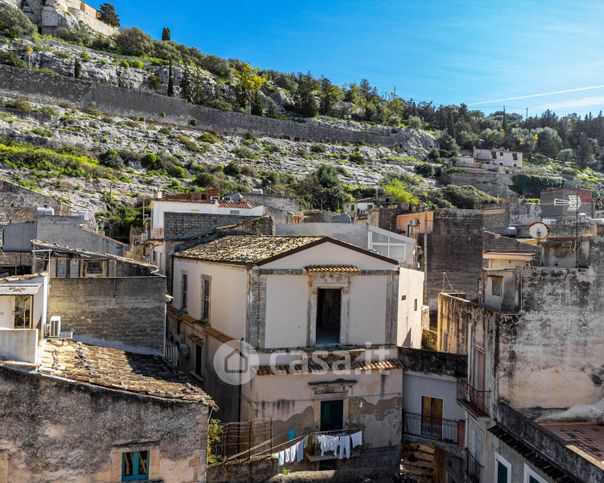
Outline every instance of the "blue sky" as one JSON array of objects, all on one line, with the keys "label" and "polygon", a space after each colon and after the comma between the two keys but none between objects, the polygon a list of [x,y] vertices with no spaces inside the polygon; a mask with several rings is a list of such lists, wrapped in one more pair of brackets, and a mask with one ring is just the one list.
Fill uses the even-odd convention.
[{"label": "blue sky", "polygon": [[[604,2],[600,0],[364,0],[317,0],[217,1],[113,0],[124,26],[138,26],[156,38],[160,36],[163,25],[170,27],[175,41],[198,47],[203,52],[230,58],[239,58],[261,68],[325,75],[339,85],[366,78],[382,92],[390,92],[395,87],[401,97],[433,101],[437,104],[463,102],[489,112],[506,105],[507,110],[522,113],[527,106],[531,115],[549,108],[561,113],[604,110]],[[500,100],[584,88],[590,89],[506,101]],[[98,7],[101,1],[90,2]]]}]

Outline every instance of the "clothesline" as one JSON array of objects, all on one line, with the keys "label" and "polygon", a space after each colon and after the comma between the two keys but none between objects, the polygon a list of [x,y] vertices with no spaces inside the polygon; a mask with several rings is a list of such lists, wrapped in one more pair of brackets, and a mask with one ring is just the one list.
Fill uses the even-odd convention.
[{"label": "clothesline", "polygon": [[[321,451],[321,456],[328,452],[332,452],[334,456],[340,459],[349,459],[351,456],[351,450],[363,444],[363,435],[362,431],[358,431],[352,434],[343,433],[339,435],[329,435],[325,434],[313,435],[313,437],[319,444]],[[304,448],[307,448],[309,436],[307,435],[300,440],[288,447],[272,455],[278,458],[278,462],[279,466],[283,466],[284,464],[303,461],[304,455]]]}]

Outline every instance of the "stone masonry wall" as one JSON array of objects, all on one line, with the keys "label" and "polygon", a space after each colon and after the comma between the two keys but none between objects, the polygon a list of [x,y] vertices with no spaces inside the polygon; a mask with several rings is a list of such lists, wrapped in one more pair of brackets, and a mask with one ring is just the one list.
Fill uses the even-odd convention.
[{"label": "stone masonry wall", "polygon": [[206,405],[164,400],[60,380],[0,367],[0,463],[5,459],[8,464],[8,479],[3,479],[0,471],[0,483],[13,482],[71,482],[112,483],[121,481],[121,451],[151,449],[151,466],[158,465],[159,479],[165,483],[174,483],[184,481],[205,482],[208,409]]},{"label": "stone masonry wall", "polygon": [[219,227],[239,224],[249,219],[249,216],[233,215],[220,215],[193,213],[171,213],[169,212],[164,214],[164,236],[166,240],[185,240],[207,234]]},{"label": "stone masonry wall", "polygon": [[68,101],[82,108],[95,104],[97,109],[115,115],[142,117],[155,121],[187,126],[192,118],[197,121],[196,128],[204,130],[217,130],[229,133],[240,134],[251,132],[272,137],[321,142],[343,142],[390,146],[406,144],[415,134],[414,130],[405,129],[389,134],[378,134],[361,131],[355,131],[322,125],[291,122],[233,112],[228,112],[186,103],[182,99],[88,82],[67,77],[55,76],[2,65],[0,69],[0,92],[25,97],[44,102]]},{"label": "stone masonry wall", "polygon": [[74,338],[84,340],[100,339],[120,344],[139,351],[155,353],[163,355],[165,327],[165,310],[166,278],[157,276],[152,277],[51,279],[48,310],[49,316],[60,315],[62,320],[62,330],[74,330]]},{"label": "stone masonry wall", "polygon": [[36,207],[42,207],[46,205],[54,209],[56,215],[70,215],[69,207],[53,199],[22,187],[16,184],[0,179],[0,222],[16,221],[29,221],[34,219]]},{"label": "stone masonry wall", "polygon": [[[482,230],[483,226],[480,212],[473,210],[445,210],[434,213],[433,231],[428,236],[428,272],[427,283],[428,287],[426,302],[432,311],[437,310],[438,296],[439,291],[456,292],[465,292],[470,299],[476,298],[482,265]],[[418,246],[424,246],[419,241]]]}]

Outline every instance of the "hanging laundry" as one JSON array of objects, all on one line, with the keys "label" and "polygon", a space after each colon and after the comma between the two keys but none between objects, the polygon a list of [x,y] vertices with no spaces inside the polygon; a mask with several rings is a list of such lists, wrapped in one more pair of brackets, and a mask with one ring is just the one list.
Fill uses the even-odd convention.
[{"label": "hanging laundry", "polygon": [[325,452],[331,452],[335,455],[338,448],[339,441],[339,437],[336,436],[320,435],[317,438],[320,445],[321,451],[321,456],[324,456]]},{"label": "hanging laundry", "polygon": [[285,450],[284,450],[277,452],[278,458],[278,466],[283,466],[285,462]]},{"label": "hanging laundry", "polygon": [[339,437],[339,446],[338,459],[345,459],[343,458],[349,459],[351,451],[351,439],[349,435],[343,435]]},{"label": "hanging laundry", "polygon": [[352,443],[352,448],[356,448],[358,446],[362,445],[362,431],[359,431],[355,433],[350,435],[350,436]]},{"label": "hanging laundry", "polygon": [[296,461],[299,462],[303,460],[304,456],[304,442],[305,441],[301,440],[296,445],[297,456]]},{"label": "hanging laundry", "polygon": [[284,450],[285,454],[285,463],[290,463],[295,461],[296,460],[296,456],[297,444],[295,444],[290,447]]}]

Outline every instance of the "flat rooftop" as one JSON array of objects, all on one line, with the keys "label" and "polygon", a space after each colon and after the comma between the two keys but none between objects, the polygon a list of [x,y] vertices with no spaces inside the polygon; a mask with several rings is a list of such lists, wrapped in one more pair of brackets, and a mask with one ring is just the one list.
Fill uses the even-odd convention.
[{"label": "flat rooftop", "polygon": [[583,453],[594,459],[604,466],[604,425],[593,422],[570,421],[566,422],[556,421],[552,422],[540,422],[539,425],[544,429],[566,442],[569,449]]}]

